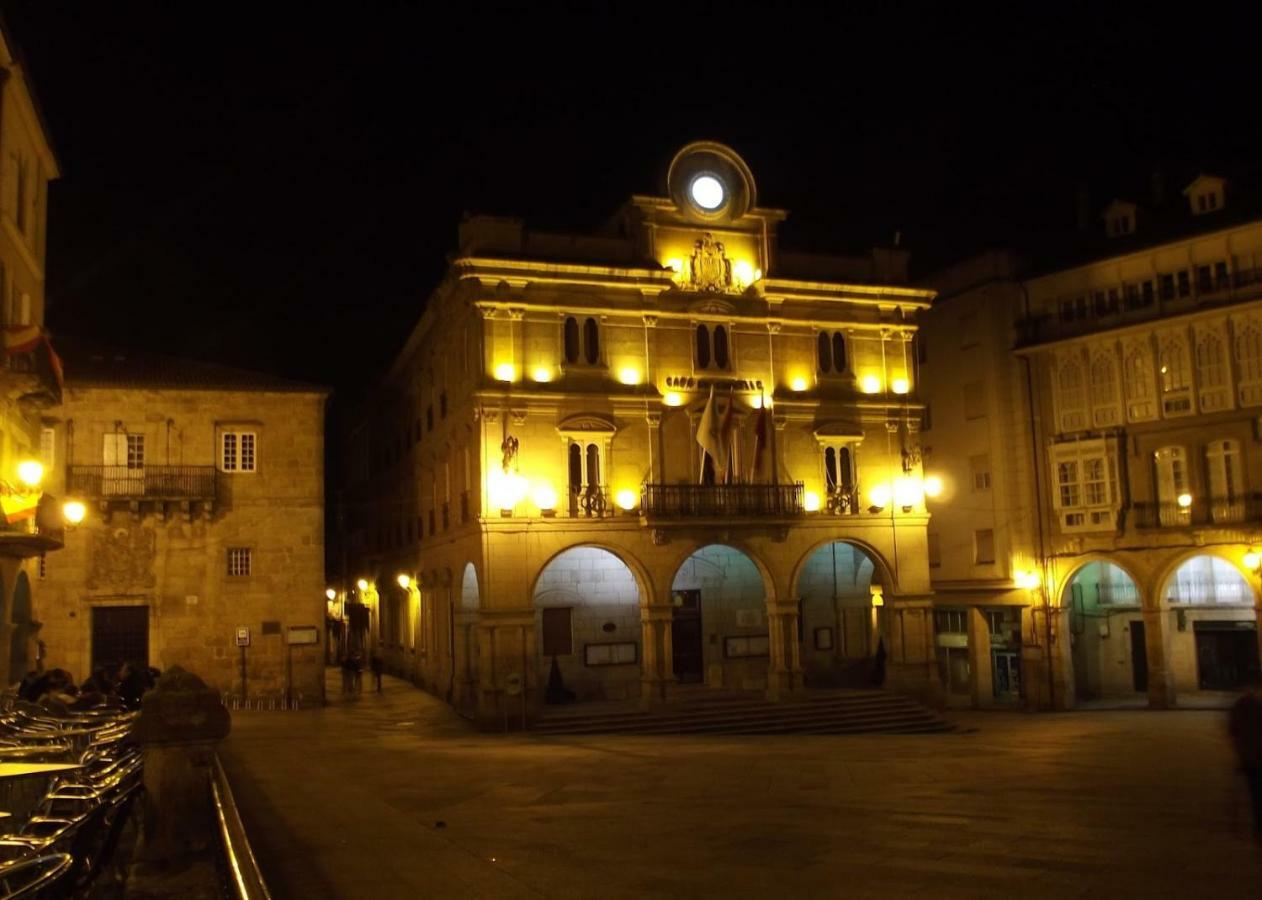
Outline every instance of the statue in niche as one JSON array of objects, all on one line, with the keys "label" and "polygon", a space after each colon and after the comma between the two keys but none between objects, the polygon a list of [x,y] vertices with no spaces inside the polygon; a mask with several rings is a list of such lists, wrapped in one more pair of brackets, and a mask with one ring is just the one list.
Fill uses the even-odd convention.
[{"label": "statue in niche", "polygon": [[723,291],[732,287],[732,275],[731,262],[726,258],[724,243],[714,240],[712,233],[706,233],[694,243],[694,252],[691,258],[691,278],[693,287],[700,290]]},{"label": "statue in niche", "polygon": [[87,587],[91,590],[103,589],[124,590],[135,588],[152,588],[157,584],[153,569],[156,556],[156,534],[152,528],[141,526],[98,529],[92,532]]}]

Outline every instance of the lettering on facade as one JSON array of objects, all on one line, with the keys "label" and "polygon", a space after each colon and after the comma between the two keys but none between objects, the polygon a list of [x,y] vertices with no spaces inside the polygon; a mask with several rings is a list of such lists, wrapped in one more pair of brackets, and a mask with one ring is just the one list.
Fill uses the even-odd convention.
[{"label": "lettering on facade", "polygon": [[152,528],[140,526],[96,530],[92,534],[87,584],[88,590],[109,589],[120,591],[137,588],[154,588],[156,583],[153,567],[156,555],[156,535]]}]

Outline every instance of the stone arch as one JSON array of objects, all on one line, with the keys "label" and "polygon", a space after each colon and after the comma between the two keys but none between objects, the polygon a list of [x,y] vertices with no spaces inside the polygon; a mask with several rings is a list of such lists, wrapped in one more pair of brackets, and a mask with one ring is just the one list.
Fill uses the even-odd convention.
[{"label": "stone arch", "polygon": [[1104,554],[1093,554],[1074,565],[1060,580],[1059,584],[1055,587],[1056,605],[1061,608],[1068,608],[1071,595],[1071,587],[1077,578],[1093,565],[1105,565],[1117,570],[1128,579],[1135,589],[1139,605],[1148,606],[1151,594],[1144,590],[1144,581],[1132,566]]},{"label": "stone arch", "polygon": [[553,555],[538,571],[530,592],[535,622],[538,690],[548,704],[576,700],[627,700],[639,697],[643,654],[641,608],[648,604],[644,583],[622,552],[592,544],[576,544]]},{"label": "stone arch", "polygon": [[770,569],[758,553],[742,542],[724,539],[693,545],[684,552],[672,558],[666,568],[672,591],[678,572],[686,562],[701,551],[711,547],[723,547],[738,552],[749,560],[757,570],[762,581],[766,600],[768,604],[774,603],[777,596],[775,580]]},{"label": "stone arch", "polygon": [[1077,700],[1113,699],[1138,702],[1147,696],[1149,641],[1160,640],[1160,635],[1149,635],[1145,615],[1150,600],[1133,568],[1105,555],[1093,555],[1073,567],[1061,581],[1056,603],[1067,614],[1064,620],[1068,633],[1068,662],[1072,669],[1073,695]]},{"label": "stone arch", "polygon": [[851,545],[861,551],[873,564],[872,583],[878,583],[887,591],[895,591],[897,584],[892,574],[893,570],[878,549],[868,542],[849,537],[843,538],[831,537],[820,540],[809,546],[796,562],[789,583],[791,597],[798,596],[801,577],[812,557],[822,549],[838,543]]},{"label": "stone arch", "polygon": [[883,561],[875,550],[856,540],[835,539],[815,543],[798,561],[792,574],[790,597],[797,603],[798,632],[795,636],[805,684],[811,686],[867,685],[870,679],[870,660],[879,638],[877,611],[872,602],[872,584],[889,585],[889,574],[882,572]]},{"label": "stone arch", "polygon": [[1259,594],[1253,583],[1252,574],[1243,564],[1244,547],[1240,549],[1238,554],[1227,553],[1220,548],[1208,547],[1199,547],[1177,554],[1159,569],[1153,581],[1151,594],[1153,606],[1160,609],[1169,609],[1171,605],[1167,598],[1169,589],[1180,571],[1193,561],[1202,558],[1219,561],[1226,564],[1239,579],[1248,593],[1240,600],[1256,607],[1259,603]]},{"label": "stone arch", "polygon": [[476,611],[481,607],[480,597],[480,582],[476,566],[473,561],[468,561],[462,568],[459,599],[459,609],[463,611]]},{"label": "stone arch", "polygon": [[653,583],[648,571],[636,556],[624,548],[598,541],[587,541],[580,543],[567,545],[549,556],[538,569],[531,583],[528,595],[532,602],[537,593],[544,572],[557,558],[573,549],[586,548],[601,550],[612,555],[628,568],[635,579],[640,598],[639,605],[643,607],[652,604],[652,595]]}]

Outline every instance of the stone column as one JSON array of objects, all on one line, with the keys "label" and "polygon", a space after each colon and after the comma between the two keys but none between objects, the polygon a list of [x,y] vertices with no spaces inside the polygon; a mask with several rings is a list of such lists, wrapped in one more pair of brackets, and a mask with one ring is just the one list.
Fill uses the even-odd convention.
[{"label": "stone column", "polygon": [[1145,628],[1145,637],[1148,674],[1148,705],[1150,709],[1167,709],[1176,706],[1176,695],[1173,672],[1171,666],[1171,632],[1174,626],[1171,610],[1145,607],[1142,611]]},{"label": "stone column", "polygon": [[796,603],[788,604],[768,604],[769,663],[767,695],[770,700],[786,699],[802,688],[802,670],[797,638],[798,624],[798,608]]},{"label": "stone column", "polygon": [[968,645],[970,672],[970,690],[973,707],[988,707],[994,704],[993,674],[991,660],[990,629],[985,613],[981,608],[974,606],[968,610]]},{"label": "stone column", "polygon": [[668,700],[673,696],[677,683],[673,670],[673,656],[672,633],[673,608],[670,602],[658,602],[640,608],[642,632],[641,693],[641,705],[648,707]]},{"label": "stone column", "polygon": [[162,885],[191,867],[213,866],[216,849],[216,821],[210,787],[216,746],[230,731],[230,718],[217,693],[196,676],[174,665],[161,677],[154,688],[145,694],[133,734],[143,749],[144,814],[142,839],[137,856],[137,872],[143,884],[140,894],[165,895]]}]

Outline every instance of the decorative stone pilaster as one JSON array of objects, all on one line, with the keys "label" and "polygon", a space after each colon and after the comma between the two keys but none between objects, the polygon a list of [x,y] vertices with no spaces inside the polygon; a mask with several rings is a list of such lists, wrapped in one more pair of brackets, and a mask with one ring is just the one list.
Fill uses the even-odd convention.
[{"label": "decorative stone pilaster", "polygon": [[1171,635],[1173,614],[1170,610],[1146,608],[1142,610],[1145,632],[1145,638],[1148,675],[1148,705],[1150,709],[1168,709],[1176,706],[1176,695],[1173,672],[1171,668]]},{"label": "decorative stone pilaster", "polygon": [[796,604],[768,604],[769,661],[767,695],[770,700],[784,699],[801,690],[803,685],[798,634],[798,608]]},{"label": "decorative stone pilaster", "polygon": [[895,690],[916,697],[926,703],[936,704],[941,698],[936,662],[931,597],[889,597],[885,599],[883,636],[886,652],[886,685]]},{"label": "decorative stone pilaster", "polygon": [[673,671],[673,652],[672,633],[673,607],[668,603],[657,603],[640,609],[642,634],[641,687],[641,706],[649,707],[670,700],[678,684]]}]

